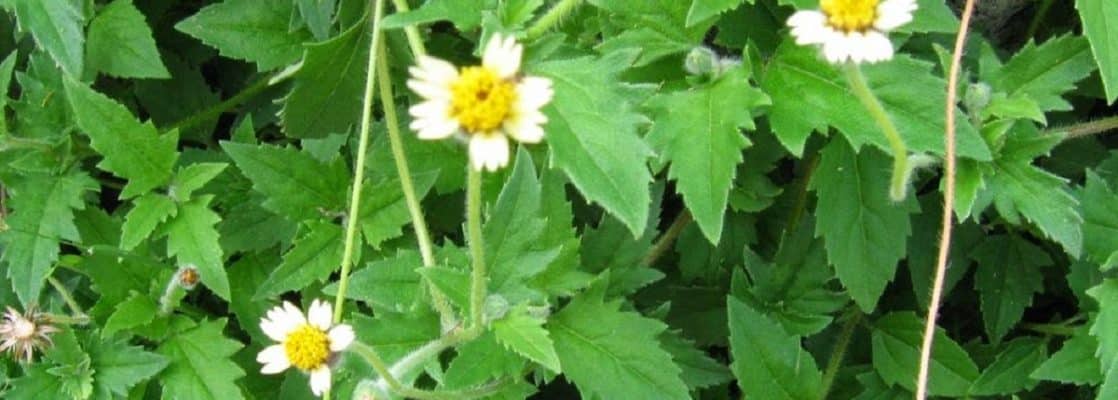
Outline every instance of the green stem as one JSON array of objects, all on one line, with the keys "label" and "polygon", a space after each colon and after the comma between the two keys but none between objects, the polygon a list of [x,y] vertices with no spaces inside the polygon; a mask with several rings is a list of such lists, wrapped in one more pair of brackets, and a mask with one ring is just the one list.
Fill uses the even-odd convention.
[{"label": "green stem", "polygon": [[468,174],[467,179],[467,216],[468,244],[473,264],[471,279],[470,304],[471,310],[471,322],[473,329],[484,325],[483,311],[487,282],[483,237],[481,227],[481,171],[471,165],[467,165]]},{"label": "green stem", "polygon": [[260,79],[236,94],[232,97],[183,119],[173,123],[161,130],[167,132],[174,130],[183,130],[213,119],[230,110],[244,103],[272,86],[289,78],[294,75],[281,72],[274,75]]},{"label": "green stem", "polygon": [[165,288],[164,292],[160,299],[160,308],[159,313],[164,316],[169,315],[174,311],[176,305],[174,299],[175,296],[179,293],[180,287],[179,281],[181,272],[177,272],[171,276],[171,277]]},{"label": "green stem", "polygon": [[[381,43],[379,49],[381,56],[378,67],[383,110],[390,144],[401,187],[413,224],[422,260],[425,267],[431,267],[435,265],[432,242],[424,215],[415,189],[406,154],[403,147],[391,80],[389,73],[385,45]],[[431,296],[433,305],[440,316],[440,320],[444,331],[448,330],[457,324],[455,316],[447,298],[428,278],[424,276],[426,287]]]},{"label": "green stem", "polygon": [[[466,341],[472,340],[481,334],[481,328],[470,328],[465,330],[457,330],[445,335],[422,346],[400,359],[388,369],[387,376],[406,376],[424,363],[437,356],[446,349]],[[384,376],[380,376],[373,385],[381,391],[387,391],[389,388],[389,384]]]},{"label": "green stem", "polygon": [[82,318],[87,317],[85,313],[67,288],[62,283],[52,276],[47,277],[48,282],[52,285],[62,298],[76,318]]},{"label": "green stem", "polygon": [[889,144],[893,158],[893,168],[889,196],[895,201],[902,201],[906,195],[908,174],[907,161],[907,148],[896,127],[884,108],[869,87],[858,65],[854,63],[845,63],[844,72],[852,90],[855,95],[869,112],[874,120],[884,133]]},{"label": "green stem", "polygon": [[[424,43],[415,25],[407,25],[404,29],[408,42],[413,54],[417,58],[426,55],[426,51]],[[393,0],[397,13],[409,12],[410,10],[407,0]]]},{"label": "green stem", "polygon": [[1083,329],[1080,327],[1070,326],[1062,324],[1023,324],[1022,327],[1028,330],[1035,332],[1049,335],[1066,336],[1074,336]]},{"label": "green stem", "polygon": [[358,224],[361,189],[363,182],[368,143],[368,139],[371,123],[375,81],[375,72],[378,54],[376,47],[381,39],[381,31],[378,24],[383,14],[384,0],[374,0],[375,4],[372,20],[372,37],[367,65],[367,71],[357,154],[351,191],[350,206],[346,223],[346,229],[341,270],[334,306],[334,322],[340,322],[343,312],[345,295],[348,288],[348,278],[352,265]]},{"label": "green stem", "polygon": [[559,23],[564,18],[572,12],[582,3],[582,0],[561,0],[536,21],[533,25],[526,30],[524,37],[524,41],[533,41],[537,39]]},{"label": "green stem", "polygon": [[43,313],[44,317],[52,324],[75,325],[85,325],[89,323],[89,317],[83,314],[74,316]]},{"label": "green stem", "polygon": [[350,350],[363,357],[385,381],[392,390],[397,391],[403,387],[400,383],[391,373],[388,366],[373,348],[359,341],[354,341],[350,346]]},{"label": "green stem", "polygon": [[677,237],[682,233],[683,229],[693,221],[692,214],[687,210],[679,214],[666,231],[660,237],[642,261],[642,265],[649,266],[653,265],[672,245]]},{"label": "green stem", "polygon": [[855,305],[850,307],[847,313],[847,318],[839,337],[832,351],[830,359],[823,375],[821,389],[819,392],[819,399],[824,400],[827,398],[838,372],[842,365],[845,355],[853,336],[855,330],[862,318],[862,314]]},{"label": "green stem", "polygon": [[1064,140],[1078,138],[1106,132],[1111,130],[1118,129],[1118,116],[1112,116],[1101,119],[1076,124],[1052,128],[1046,131],[1045,134],[1066,133]]}]

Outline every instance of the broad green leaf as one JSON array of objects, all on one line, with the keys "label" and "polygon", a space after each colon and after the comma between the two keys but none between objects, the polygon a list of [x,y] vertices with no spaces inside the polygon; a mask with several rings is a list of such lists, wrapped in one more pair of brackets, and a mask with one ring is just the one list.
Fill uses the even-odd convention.
[{"label": "broad green leaf", "polygon": [[178,137],[176,132],[160,135],[151,123],[139,123],[128,109],[110,98],[97,92],[76,80],[66,78],[65,82],[66,94],[79,127],[90,138],[91,146],[105,158],[97,166],[129,181],[120,195],[123,199],[143,194],[167,182],[171,176],[172,168],[178,157]]},{"label": "broad green leaf", "polygon": [[162,356],[146,351],[141,347],[128,345],[127,341],[121,340],[102,341],[94,339],[87,342],[86,347],[92,361],[94,390],[92,399],[108,400],[127,396],[130,388],[143,381],[156,375],[168,365],[168,360]]},{"label": "broad green leaf", "polygon": [[738,165],[742,160],[742,150],[751,143],[739,129],[755,129],[751,112],[758,107],[769,104],[768,96],[750,85],[744,69],[739,68],[723,76],[711,85],[688,90],[659,95],[650,100],[650,106],[659,111],[647,140],[659,151],[661,158],[672,162],[668,178],[677,180],[677,188],[702,231],[711,243],[719,243],[730,189]]},{"label": "broad green leaf", "polygon": [[343,210],[347,204],[346,195],[349,184],[349,175],[344,164],[340,159],[328,164],[318,161],[309,154],[290,147],[281,147],[270,145],[253,145],[230,142],[223,142],[222,147],[230,156],[244,175],[252,181],[255,190],[269,197],[263,206],[297,222],[318,217],[324,212]]},{"label": "broad green leaf", "polygon": [[[813,131],[825,132],[828,125],[839,130],[856,149],[868,143],[888,151],[887,141],[883,133],[851,91],[842,73],[819,56],[817,49],[788,42],[779,49],[761,78],[761,88],[772,97],[773,106],[770,113],[772,129],[784,146],[797,156],[802,155],[806,141]],[[869,85],[897,127],[910,152],[926,152],[944,154],[944,111],[946,82],[932,72],[932,64],[903,55],[899,55],[889,62],[863,66],[863,70]],[[991,154],[984,141],[973,126],[965,119],[959,119],[957,129],[958,156],[980,160],[991,160]]]},{"label": "broad green leaf", "polygon": [[175,256],[179,266],[194,265],[199,271],[201,282],[221,298],[228,300],[230,296],[229,281],[224,267],[222,250],[219,244],[219,235],[214,225],[222,219],[208,207],[212,196],[206,195],[180,205],[176,218],[167,223],[166,229],[168,238],[167,243],[168,256]]},{"label": "broad green leaf", "polygon": [[88,191],[96,191],[97,183],[83,172],[64,176],[28,175],[23,183],[5,188],[11,196],[9,206],[12,213],[5,219],[8,229],[0,233],[0,240],[5,246],[0,258],[8,265],[7,277],[11,279],[12,288],[24,305],[36,304],[45,279],[50,273],[54,264],[59,258],[59,240],[80,241],[79,232],[74,223],[74,209],[84,209],[83,195]]},{"label": "broad green leaf", "polygon": [[1008,93],[1011,97],[1022,95],[1034,100],[1043,111],[1064,111],[1072,109],[1072,105],[1062,98],[1063,94],[1074,89],[1076,83],[1089,75],[1095,69],[1087,40],[1082,37],[1069,35],[1049,40],[1043,44],[1038,46],[1031,42],[1019,51],[1003,66],[993,72],[989,78],[991,86],[996,90]]},{"label": "broad green leaf", "polygon": [[140,326],[151,322],[156,317],[159,305],[147,295],[141,293],[133,292],[131,296],[126,300],[117,304],[112,315],[106,320],[101,332],[101,337],[106,338],[112,337],[115,332]]},{"label": "broad green leaf", "polygon": [[51,141],[58,141],[63,134],[71,131],[73,127],[73,113],[65,95],[65,90],[62,80],[63,73],[47,54],[40,52],[33,52],[27,56],[26,70],[15,72],[17,84],[20,88],[20,98],[11,104],[15,117],[10,128],[26,137],[44,139]]},{"label": "broad green leaf", "polygon": [[663,323],[629,311],[620,311],[618,302],[604,303],[602,288],[596,288],[576,296],[562,311],[550,318],[547,327],[550,332],[565,375],[576,385],[584,398],[614,399],[618,398],[690,399],[686,385],[680,378],[680,370],[656,338],[667,328]]},{"label": "broad green leaf", "polygon": [[[695,25],[699,22],[728,11],[741,4],[744,0],[693,0],[687,15],[687,26]],[[752,4],[754,0],[748,0]]]},{"label": "broad green leaf", "polygon": [[21,27],[29,31],[41,48],[45,50],[69,76],[80,77],[83,72],[83,46],[85,39],[83,35],[84,19],[81,11],[74,2],[66,0],[10,0],[9,6],[14,6],[15,13]]},{"label": "broad green leaf", "polygon": [[835,267],[836,275],[860,307],[867,312],[872,311],[888,283],[893,279],[898,261],[905,256],[905,240],[911,233],[909,213],[915,206],[915,202],[895,203],[888,198],[890,160],[879,151],[867,149],[858,154],[843,140],[835,139],[822,150],[818,167],[811,179],[811,187],[818,195],[816,236],[824,239],[829,260]]},{"label": "broad green leaf", "polygon": [[[635,112],[624,88],[619,86],[616,79],[617,74],[631,64],[632,53],[617,52],[598,58],[586,57],[574,59],[548,62],[537,66],[536,71],[553,79],[554,99],[544,110],[548,118],[547,137],[551,151],[550,164],[566,172],[571,181],[588,200],[598,203],[610,213],[622,221],[634,236],[639,236],[646,226],[650,198],[648,186],[652,178],[646,166],[646,160],[652,153],[648,146],[636,133],[637,124],[644,121],[644,117]],[[608,114],[601,110],[611,110]]]},{"label": "broad green leaf", "polygon": [[470,307],[469,301],[470,293],[469,293],[471,277],[469,271],[445,267],[435,266],[419,268],[417,271],[436,287],[445,294],[449,302],[461,309],[464,315],[469,315]]},{"label": "broad green leaf", "polygon": [[254,295],[262,283],[268,278],[268,274],[282,261],[277,253],[265,252],[260,254],[252,253],[244,254],[227,269],[231,285],[231,299],[229,307],[230,311],[234,315],[242,328],[247,331],[254,341],[263,340],[267,337],[259,326],[260,319],[265,316],[267,311],[276,305],[272,300],[253,300]]},{"label": "broad green leaf", "polygon": [[[349,287],[346,293],[346,298],[367,302],[377,311],[407,312],[413,309],[420,294],[420,274],[415,270],[423,265],[418,253],[410,250],[402,250],[394,256],[368,263],[365,267],[354,272],[349,279]],[[331,284],[323,289],[323,293],[336,294],[337,284]],[[335,267],[341,262],[334,262]]]},{"label": "broad green leaf", "polygon": [[[901,386],[911,391],[915,389],[915,385],[923,334],[923,321],[912,312],[893,312],[879,319],[873,324],[872,343],[873,366],[888,384]],[[966,395],[971,385],[979,376],[979,369],[964,349],[948,337],[942,329],[937,327],[935,335],[928,382],[929,394],[936,396],[951,396],[960,397]]]},{"label": "broad green leaf", "polygon": [[1086,258],[1100,265],[1105,264],[1118,250],[1118,196],[1100,176],[1089,170],[1087,174],[1086,182],[1080,196],[1080,205],[1083,218],[1082,231]]},{"label": "broad green leaf", "polygon": [[297,61],[302,54],[302,43],[311,39],[310,33],[303,29],[289,30],[289,22],[295,9],[292,0],[227,0],[205,7],[197,13],[175,25],[175,29],[187,34],[217,49],[224,56],[256,63],[259,71],[268,71]]},{"label": "broad green leaf", "polygon": [[337,0],[296,0],[296,4],[300,15],[306,23],[308,28],[313,34],[316,40],[325,40],[331,33],[331,28],[333,21],[332,17],[334,16],[337,5]]},{"label": "broad green leaf", "polygon": [[1000,214],[1012,218],[1019,213],[1032,222],[1048,237],[1060,243],[1066,252],[1073,256],[1078,256],[1083,246],[1083,234],[1080,227],[1083,220],[1078,211],[1079,205],[1076,199],[1068,193],[1066,180],[1032,165],[1030,160],[999,160],[996,164],[996,172],[987,177],[990,192],[994,195],[994,203]]},{"label": "broad green leaf", "polygon": [[1118,38],[1118,3],[1106,0],[1076,0],[1076,6],[1083,24],[1083,31],[1088,40],[1106,90],[1106,98],[1108,103],[1113,103],[1118,97]]},{"label": "broad green leaf", "polygon": [[173,200],[164,195],[155,193],[148,193],[136,198],[133,202],[134,207],[126,214],[121,233],[120,246],[122,250],[130,250],[134,248],[153,233],[158,225],[177,215],[178,209]]},{"label": "broad green leaf", "polygon": [[1021,318],[1025,310],[1032,302],[1033,295],[1043,290],[1043,277],[1039,267],[1051,265],[1052,261],[1044,250],[1017,236],[998,235],[988,237],[985,241],[974,249],[970,255],[978,264],[975,276],[975,288],[979,293],[984,324],[989,339],[997,344]]},{"label": "broad green leaf", "polygon": [[[362,199],[359,212],[362,234],[366,243],[378,249],[384,241],[401,236],[403,227],[412,221],[405,197],[398,179],[391,178],[374,184],[366,183],[362,191]],[[417,197],[420,201],[430,190],[435,183],[437,175],[433,173],[412,174],[412,183]]]},{"label": "broad green leaf", "polygon": [[704,20],[688,21],[688,15],[691,4],[684,0],[652,0],[636,2],[625,0],[592,0],[588,2],[606,11],[610,17],[610,26],[597,50],[603,54],[632,50],[640,52],[634,63],[635,67],[647,65],[669,55],[685,52],[694,47],[702,44],[703,37],[715,20],[712,17]]},{"label": "broad green leaf", "polygon": [[5,399],[16,400],[37,400],[45,398],[54,399],[64,399],[68,397],[59,383],[58,377],[47,372],[48,367],[42,364],[34,364],[28,368],[23,376],[10,380],[10,390],[4,393]]},{"label": "broad green leaf", "polygon": [[[163,61],[171,75],[171,79],[143,79],[133,81],[135,96],[154,124],[164,129],[172,127],[188,118],[198,116],[206,119],[198,120],[191,126],[186,126],[179,130],[179,138],[193,140],[200,143],[210,143],[213,139],[214,130],[221,114],[206,116],[199,115],[217,105],[222,99],[220,93],[210,86],[201,70],[201,66],[192,64],[191,61],[173,53],[163,53]],[[229,87],[225,90],[243,90]]]},{"label": "broad green leaf", "polygon": [[525,359],[498,343],[494,334],[488,332],[471,342],[467,343],[456,349],[457,355],[450,363],[446,371],[445,384],[448,388],[465,388],[481,385],[492,379],[504,376],[516,376],[524,370]]},{"label": "broad green leaf", "polygon": [[237,379],[245,375],[244,371],[228,358],[244,346],[240,343],[221,334],[227,322],[223,319],[200,322],[196,327],[176,334],[158,347],[157,352],[169,360],[168,367],[159,375],[163,388],[163,398],[173,400],[236,400],[243,399],[240,389],[235,383]]},{"label": "broad green leaf", "polygon": [[971,388],[969,394],[975,396],[1008,395],[1034,387],[1038,383],[1030,378],[1030,374],[1035,370],[1048,358],[1047,353],[1046,343],[1038,338],[1020,338],[1006,344],[1006,348],[999,353],[993,363],[986,367]]},{"label": "broad green leaf", "polygon": [[394,362],[416,349],[440,337],[439,317],[423,308],[418,312],[412,312],[399,314],[387,312],[378,313],[375,318],[358,315],[352,320],[359,340],[373,347],[389,363]]},{"label": "broad green leaf", "polygon": [[168,194],[181,202],[189,200],[194,191],[200,189],[217,176],[229,165],[225,163],[195,163],[180,169],[176,174],[168,187]]},{"label": "broad green leaf", "polygon": [[328,41],[306,45],[306,49],[303,64],[294,78],[294,85],[290,94],[286,97],[281,115],[285,134],[295,138],[317,138],[333,133],[345,133],[352,126],[356,125],[361,112],[362,96],[365,82],[369,43],[368,23],[363,21]]},{"label": "broad green leaf", "polygon": [[[0,95],[0,110],[6,109],[10,101],[7,95],[10,88],[14,69],[16,63],[19,55],[18,51],[12,51],[0,64]],[[6,117],[0,120],[0,136],[6,135],[10,134],[10,125]]]},{"label": "broad green leaf", "polygon": [[485,260],[489,269],[490,290],[502,294],[514,302],[524,297],[525,280],[543,271],[558,254],[558,249],[544,247],[538,240],[547,224],[539,215],[541,188],[530,155],[522,149],[518,154],[513,171],[489,213],[489,217],[483,228],[485,251]]},{"label": "broad green leaf", "polygon": [[544,320],[529,315],[522,309],[512,311],[506,318],[492,322],[492,328],[498,342],[507,348],[540,364],[557,373],[561,373],[562,369],[554,345],[547,330],[543,328]]},{"label": "broad green leaf", "polygon": [[132,0],[116,0],[103,8],[91,22],[88,29],[87,60],[90,67],[112,76],[126,78],[171,78],[170,73],[162,63],[158,49],[143,14],[132,4]]},{"label": "broad green leaf", "polygon": [[412,25],[428,23],[443,20],[450,20],[460,31],[466,31],[477,27],[482,21],[483,10],[492,9],[495,5],[493,0],[462,1],[456,0],[431,0],[424,3],[421,7],[408,12],[392,14],[384,18],[381,23],[384,29],[394,29]]},{"label": "broad green leaf", "polygon": [[1099,303],[1100,311],[1090,329],[1090,334],[1098,340],[1098,347],[1095,355],[1100,360],[1102,369],[1106,373],[1118,360],[1118,336],[1112,335],[1118,327],[1118,308],[1113,306],[1118,303],[1118,280],[1108,279],[1101,284],[1089,290],[1088,294]]},{"label": "broad green leaf", "polygon": [[731,354],[734,360],[730,366],[738,380],[738,385],[747,397],[766,400],[773,399],[802,400],[817,399],[821,384],[821,374],[815,363],[813,356],[801,347],[801,338],[787,333],[779,324],[734,297],[726,297],[729,316]]},{"label": "broad green leaf", "polygon": [[318,221],[308,223],[305,235],[296,241],[289,251],[284,256],[283,261],[269,276],[267,280],[260,284],[253,299],[258,300],[273,297],[284,292],[302,288],[315,281],[324,279],[341,266],[343,247],[343,229],[336,224]]},{"label": "broad green leaf", "polygon": [[724,384],[733,380],[733,376],[728,368],[720,362],[713,359],[702,350],[695,347],[693,342],[683,337],[677,332],[667,331],[660,336],[662,346],[670,353],[674,361],[681,369],[681,378],[687,385],[689,389],[694,390]]},{"label": "broad green leaf", "polygon": [[298,226],[297,224],[264,208],[260,204],[266,201],[265,195],[253,194],[245,201],[233,206],[219,225],[220,238],[222,247],[229,254],[245,251],[257,251],[266,249],[278,243],[290,243],[295,236]]},{"label": "broad green leaf", "polygon": [[1061,348],[1031,373],[1030,378],[1040,380],[1054,381],[1079,385],[1095,385],[1101,382],[1103,377],[1099,367],[1099,361],[1094,357],[1098,344],[1094,337],[1083,334],[1077,334],[1064,342]]}]

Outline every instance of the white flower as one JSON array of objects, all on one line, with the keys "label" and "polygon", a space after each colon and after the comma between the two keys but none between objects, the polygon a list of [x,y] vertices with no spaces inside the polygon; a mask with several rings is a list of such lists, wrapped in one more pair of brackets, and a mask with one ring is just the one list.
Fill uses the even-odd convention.
[{"label": "white flower", "polygon": [[21,314],[12,307],[8,307],[3,320],[0,324],[0,352],[10,351],[15,358],[26,363],[31,362],[36,348],[44,348],[52,344],[50,335],[60,330],[50,324],[46,316],[33,308],[29,308],[26,313]]},{"label": "white flower", "polygon": [[519,72],[523,48],[512,38],[494,34],[485,47],[481,65],[458,69],[448,62],[434,57],[420,56],[417,65],[409,68],[411,76],[407,83],[408,87],[423,98],[422,102],[411,107],[409,112],[413,118],[410,128],[417,132],[419,138],[430,140],[447,138],[457,133],[468,137],[471,164],[476,169],[494,171],[508,164],[510,150],[507,137],[523,143],[539,143],[545,134],[542,125],[548,120],[539,109],[550,102],[553,94],[550,80],[542,77],[521,76]]},{"label": "white flower", "polygon": [[337,352],[344,350],[354,341],[355,335],[353,329],[347,324],[332,325],[332,308],[329,303],[314,299],[305,317],[302,311],[289,302],[271,309],[261,321],[260,326],[265,334],[279,343],[266,348],[258,354],[257,361],[263,364],[261,374],[277,374],[292,366],[310,374],[310,385],[313,393],[318,397],[331,387],[330,365],[334,360]]},{"label": "white flower", "polygon": [[792,28],[791,33],[800,45],[821,44],[824,56],[830,63],[841,63],[848,60],[856,63],[867,62],[871,63],[891,59],[893,55],[893,47],[886,34],[890,31],[911,21],[917,6],[916,0],[820,0],[820,10],[798,11],[788,19],[787,24]]}]

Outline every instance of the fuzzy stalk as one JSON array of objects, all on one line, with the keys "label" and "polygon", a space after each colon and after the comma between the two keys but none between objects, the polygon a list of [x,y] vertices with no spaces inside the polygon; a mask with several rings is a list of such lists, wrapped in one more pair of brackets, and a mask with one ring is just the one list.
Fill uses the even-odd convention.
[{"label": "fuzzy stalk", "polygon": [[893,166],[889,194],[892,201],[900,201],[905,198],[907,190],[907,182],[909,174],[907,148],[895,125],[879,100],[869,87],[859,66],[854,63],[846,63],[843,69],[848,82],[854,94],[868,111],[875,122],[882,130],[888,142],[893,158]]}]

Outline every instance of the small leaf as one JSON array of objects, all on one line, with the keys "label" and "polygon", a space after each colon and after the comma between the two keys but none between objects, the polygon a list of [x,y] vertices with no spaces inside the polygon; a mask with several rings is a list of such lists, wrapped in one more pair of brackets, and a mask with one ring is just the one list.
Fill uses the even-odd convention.
[{"label": "small leaf", "polygon": [[156,375],[168,365],[168,360],[162,356],[146,351],[141,347],[128,345],[124,340],[103,341],[95,340],[89,340],[85,346],[90,356],[94,373],[94,399],[101,400],[108,400],[127,396],[130,388],[143,381]]},{"label": "small leaf", "polygon": [[259,71],[268,71],[297,61],[302,54],[302,43],[311,39],[310,33],[303,29],[289,30],[289,22],[295,9],[292,0],[227,0],[205,7],[197,13],[175,25],[175,29],[194,37],[215,48],[224,56],[256,63]]},{"label": "small leaf", "polygon": [[228,358],[241,349],[244,345],[221,335],[226,323],[223,319],[208,321],[202,321],[196,327],[176,334],[158,347],[157,352],[169,359],[169,364],[160,376],[163,387],[164,398],[175,400],[239,400],[244,398],[239,388],[234,382],[246,373]]},{"label": "small leaf", "polygon": [[269,276],[267,280],[260,284],[253,299],[258,300],[273,297],[287,291],[300,289],[317,280],[323,280],[341,266],[343,247],[343,232],[341,227],[332,223],[315,221],[307,224],[307,233],[295,242],[291,248],[284,256],[283,261]]},{"label": "small leaf", "polygon": [[[693,26],[699,22],[730,10],[741,4],[744,0],[693,0],[687,15],[686,26]],[[753,3],[754,0],[749,0],[749,3]]]},{"label": "small leaf", "polygon": [[244,175],[252,181],[255,190],[268,196],[264,206],[297,222],[318,217],[325,211],[339,211],[345,209],[347,188],[349,184],[349,177],[344,164],[340,159],[328,164],[320,162],[308,153],[299,151],[289,147],[281,147],[270,145],[254,145],[231,142],[223,142],[222,147],[230,156]]},{"label": "small leaf", "polygon": [[1118,251],[1118,196],[1100,176],[1093,171],[1088,170],[1085,184],[1080,196],[1080,208],[1083,218],[1082,231],[1086,258],[1100,265],[1105,264],[1112,254]]},{"label": "small leaf", "polygon": [[[420,295],[420,276],[416,269],[423,265],[418,253],[410,250],[401,250],[395,256],[368,263],[365,267],[354,272],[349,278],[349,289],[346,294],[346,298],[368,302],[376,311],[384,311],[405,312],[412,309]],[[337,283],[328,286],[323,289],[324,293],[334,295],[337,290]]]},{"label": "small leaf", "polygon": [[151,31],[142,13],[132,4],[132,0],[117,0],[104,7],[90,23],[88,30],[88,45],[87,50],[89,66],[112,76],[126,78],[171,78],[170,73],[163,64]]},{"label": "small leaf", "polygon": [[14,6],[16,16],[21,27],[30,31],[35,40],[67,74],[74,77],[81,76],[83,72],[83,46],[85,37],[83,35],[84,20],[81,11],[74,2],[62,0],[45,1],[41,0],[10,0],[8,6]]},{"label": "small leaf", "polygon": [[547,330],[543,328],[544,320],[527,315],[523,309],[513,311],[504,318],[493,322],[493,329],[496,339],[507,348],[520,354],[540,364],[557,373],[562,373],[560,362],[553,343]]},{"label": "small leaf", "polygon": [[115,332],[136,327],[149,323],[157,316],[158,306],[150,297],[144,294],[133,292],[131,296],[126,300],[116,305],[115,311],[106,321],[101,332],[101,337],[106,338],[111,337]]},{"label": "small leaf", "polygon": [[1099,70],[1106,92],[1107,103],[1113,103],[1118,97],[1118,41],[1114,40],[1118,37],[1118,3],[1106,0],[1076,0],[1076,6],[1082,21],[1084,34],[1088,40]]},{"label": "small leaf", "polygon": [[219,235],[214,225],[222,219],[208,207],[212,196],[206,195],[181,205],[176,217],[167,224],[167,242],[168,256],[175,256],[179,266],[194,265],[201,275],[201,282],[223,299],[229,300],[230,296],[229,281],[224,267],[222,250],[219,244]]},{"label": "small leaf", "polygon": [[130,250],[134,248],[153,233],[158,225],[177,215],[178,209],[173,200],[166,196],[154,193],[149,193],[136,198],[133,202],[134,207],[128,212],[123,223],[120,244],[121,249]]},{"label": "small leaf", "polygon": [[[903,387],[911,391],[915,389],[915,385],[923,333],[923,321],[912,312],[893,312],[879,319],[873,324],[874,330],[872,335],[873,365],[886,383]],[[931,359],[928,389],[930,395],[961,397],[965,395],[973,382],[979,377],[978,367],[963,348],[949,338],[941,328],[937,328],[934,338],[933,354]]]},{"label": "small leaf", "polygon": [[311,138],[322,137],[332,133],[343,133],[357,123],[361,110],[361,98],[364,88],[369,45],[368,23],[363,20],[353,27],[328,41],[306,45],[303,65],[294,78],[294,87],[285,99],[281,117],[285,134],[294,138]]},{"label": "small leaf", "polygon": [[1030,374],[1040,366],[1047,358],[1046,344],[1038,338],[1020,338],[1008,343],[1003,351],[998,354],[994,362],[987,367],[973,384],[968,394],[976,396],[1008,395],[1034,387],[1038,383],[1030,378]]},{"label": "small leaf", "polygon": [[727,297],[727,304],[730,332],[730,346],[734,362],[730,365],[742,391],[749,398],[800,400],[817,399],[821,384],[821,374],[811,354],[802,348],[800,337],[789,334],[777,323],[734,297]]},{"label": "small leaf", "polygon": [[1096,385],[1102,381],[1103,377],[1099,368],[1099,362],[1095,357],[1095,351],[1098,346],[1097,342],[1092,336],[1078,334],[1065,341],[1060,349],[1031,373],[1030,378],[1040,380],[1054,381],[1079,385]]},{"label": "small leaf", "polygon": [[225,163],[196,163],[180,169],[171,182],[168,189],[168,194],[172,197],[180,201],[184,201],[189,200],[194,191],[199,189],[220,174],[229,165]]},{"label": "small leaf", "polygon": [[1032,302],[1033,295],[1043,290],[1043,277],[1040,267],[1049,265],[1053,262],[1044,250],[1016,236],[998,235],[988,237],[984,242],[974,249],[970,256],[978,263],[975,279],[975,287],[980,295],[983,319],[989,339],[996,344],[1021,318],[1025,310]]},{"label": "small leaf", "polygon": [[1022,95],[1036,101],[1043,111],[1064,111],[1073,109],[1071,105],[1060,96],[1074,89],[1076,83],[1089,75],[1096,68],[1092,62],[1087,40],[1082,37],[1068,35],[1049,40],[1038,46],[1031,42],[1021,49],[1003,66],[995,70],[988,79],[995,90],[1007,92],[1011,97]]}]

